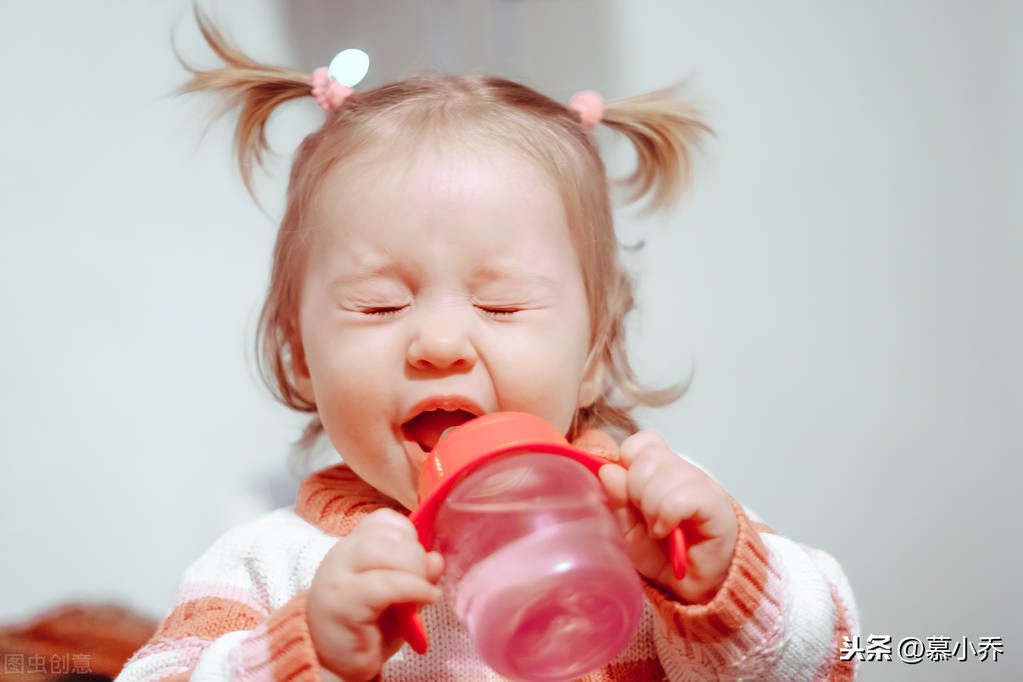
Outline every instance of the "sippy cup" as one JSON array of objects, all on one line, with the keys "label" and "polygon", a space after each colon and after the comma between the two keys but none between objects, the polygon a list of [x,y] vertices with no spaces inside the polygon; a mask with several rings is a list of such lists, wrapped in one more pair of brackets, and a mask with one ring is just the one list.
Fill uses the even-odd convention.
[{"label": "sippy cup", "polygon": [[[595,472],[607,461],[572,448],[556,429],[533,415],[505,412],[479,417],[451,430],[432,451],[420,472],[419,505],[410,517],[425,548],[440,550],[446,561],[442,584],[482,658],[499,674],[518,680],[548,682],[575,679],[606,664],[624,648],[638,625],[643,603],[640,579],[626,554],[623,535],[610,510]],[[426,652],[426,636],[421,622],[411,605],[400,605],[398,616],[405,637],[418,653]],[[679,530],[672,537],[673,564],[685,554]]]}]

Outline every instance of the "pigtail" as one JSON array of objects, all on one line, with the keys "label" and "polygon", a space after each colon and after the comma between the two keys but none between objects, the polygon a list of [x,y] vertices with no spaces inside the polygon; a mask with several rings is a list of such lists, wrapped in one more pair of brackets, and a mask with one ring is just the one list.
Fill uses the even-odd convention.
[{"label": "pigtail", "polygon": [[203,71],[189,65],[174,48],[176,56],[185,69],[192,73],[192,78],[179,89],[179,94],[213,90],[224,96],[224,104],[215,118],[238,106],[241,110],[234,137],[234,146],[240,172],[247,190],[255,198],[252,186],[253,163],[262,165],[264,152],[268,147],[265,129],[271,113],[284,102],[311,94],[312,78],[309,74],[290,69],[264,65],[254,61],[227,41],[208,16],[194,3],[193,8],[197,24],[206,42],[225,64],[222,68]]},{"label": "pigtail", "polygon": [[[212,91],[222,95],[222,105],[213,120],[235,108],[241,108],[234,135],[234,150],[245,187],[259,205],[252,186],[253,165],[262,165],[264,152],[268,149],[266,127],[269,117],[278,106],[290,100],[312,95],[313,76],[296,70],[260,64],[229,43],[208,15],[194,2],[193,7],[196,23],[205,41],[223,63],[224,67],[203,71],[188,64],[173,45],[178,60],[192,75],[191,79],[178,89],[179,94]],[[299,287],[296,277],[302,257],[302,240],[294,240],[296,216],[293,206],[286,215],[276,243],[270,287],[260,315],[256,344],[256,353],[262,378],[275,397],[287,406],[299,411],[315,413],[316,405],[298,390],[293,379],[293,364],[304,365],[295,316]],[[315,416],[301,437],[303,446],[313,441],[323,428]]]},{"label": "pigtail", "polygon": [[[674,87],[663,90],[606,103],[599,117],[600,122],[625,135],[634,145],[637,155],[637,167],[631,175],[616,182],[630,190],[627,200],[633,202],[649,195],[648,211],[669,207],[676,203],[691,183],[694,154],[705,134],[714,134],[692,106],[677,98]],[[636,406],[660,407],[674,402],[684,394],[690,385],[692,373],[679,383],[660,389],[648,388],[639,381],[629,360],[626,345],[625,317],[635,306],[632,281],[614,257],[615,264],[609,267],[613,274],[602,288],[601,311],[594,314],[597,324],[588,365],[599,364],[605,368],[604,390],[593,404],[579,409],[574,419],[571,434],[576,435],[589,428],[610,427],[628,436],[639,428],[629,412]],[[586,115],[580,112],[581,121],[586,128]]]},{"label": "pigtail", "polygon": [[650,193],[651,198],[646,210],[654,210],[671,206],[678,200],[691,183],[694,152],[704,134],[713,134],[713,130],[700,120],[694,107],[676,98],[674,87],[610,102],[605,105],[601,122],[628,137],[637,151],[637,168],[632,174],[618,182],[631,190],[628,201],[633,202]]}]

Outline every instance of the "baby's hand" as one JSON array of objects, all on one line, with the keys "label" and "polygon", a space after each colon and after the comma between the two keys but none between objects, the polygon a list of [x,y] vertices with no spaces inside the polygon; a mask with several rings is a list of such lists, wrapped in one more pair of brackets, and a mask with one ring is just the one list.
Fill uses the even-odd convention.
[{"label": "baby's hand", "polygon": [[417,539],[417,533],[409,519],[390,509],[381,509],[370,514],[346,537],[341,539],[325,556],[314,577],[307,598],[307,617],[313,642],[323,668],[346,681],[361,681],[373,678],[402,644],[392,606],[399,603],[431,604],[441,595],[436,585],[443,570],[443,559],[438,552],[426,552]]},{"label": "baby's hand", "polygon": [[[728,493],[702,470],[675,454],[657,433],[646,429],[628,437],[621,445],[621,464],[607,464],[598,471],[626,537],[627,552],[638,572],[688,603],[705,603],[711,600],[723,582],[736,544],[737,522]],[[684,531],[688,550],[688,565],[684,578],[680,581],[675,578],[668,555],[666,538],[680,523]]]}]

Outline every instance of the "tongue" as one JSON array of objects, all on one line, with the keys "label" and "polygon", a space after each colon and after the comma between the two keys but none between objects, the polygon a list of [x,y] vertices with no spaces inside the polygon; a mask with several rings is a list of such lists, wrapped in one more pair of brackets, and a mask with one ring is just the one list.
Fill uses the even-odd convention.
[{"label": "tongue", "polygon": [[458,426],[476,416],[464,410],[449,411],[441,410],[434,410],[419,414],[403,426],[403,431],[407,437],[417,442],[423,450],[428,452],[432,450],[447,429]]}]

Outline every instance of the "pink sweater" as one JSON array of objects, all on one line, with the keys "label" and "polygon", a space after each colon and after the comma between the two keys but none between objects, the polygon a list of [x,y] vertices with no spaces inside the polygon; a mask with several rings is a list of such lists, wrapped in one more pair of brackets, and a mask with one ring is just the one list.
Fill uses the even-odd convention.
[{"label": "pink sweater", "polygon": [[[342,465],[316,473],[303,482],[295,508],[278,510],[226,533],[185,572],[177,602],[152,639],[127,662],[117,681],[208,679],[313,682],[322,678],[306,621],[305,596],[319,563],[340,536],[348,534],[367,514],[386,505],[404,512]],[[858,634],[853,596],[838,563],[823,552],[798,545],[751,520],[740,504],[732,501],[738,521],[738,541],[726,580],[712,601],[704,605],[679,604],[651,583],[645,583],[646,603],[640,626],[625,650],[606,667],[582,678],[588,682],[603,680],[852,680],[855,662],[839,660],[843,637]],[[405,645],[382,669],[381,679],[424,682],[443,680],[502,680],[479,659],[448,601],[444,600],[421,611],[430,637],[430,650],[422,657]]]}]

